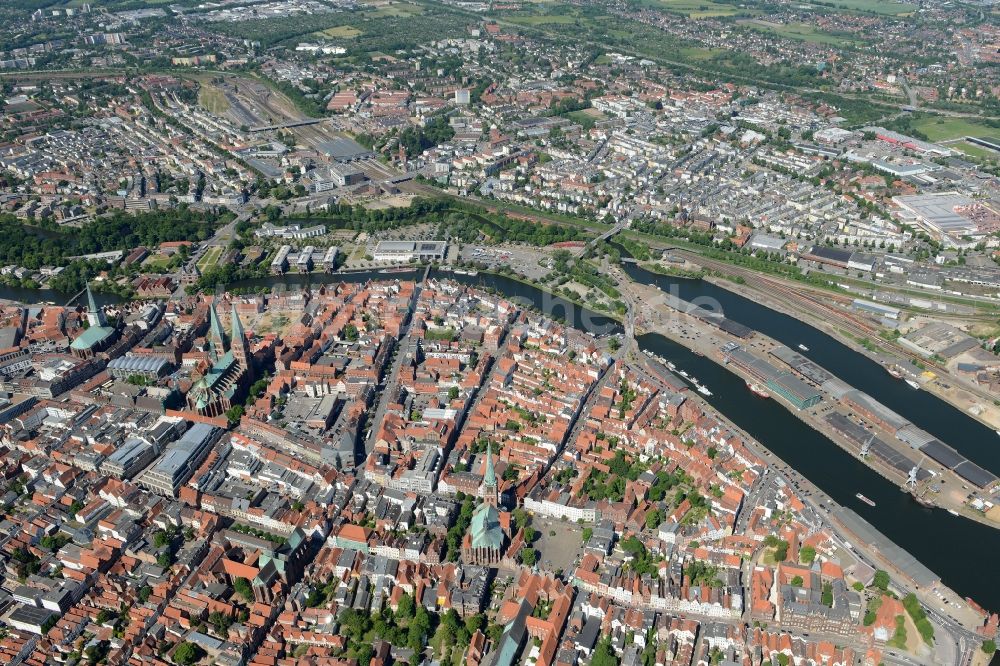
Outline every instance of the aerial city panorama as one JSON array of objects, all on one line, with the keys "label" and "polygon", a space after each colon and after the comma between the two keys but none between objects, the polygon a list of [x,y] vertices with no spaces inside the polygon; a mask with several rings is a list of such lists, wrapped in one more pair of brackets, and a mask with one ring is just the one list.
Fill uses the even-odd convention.
[{"label": "aerial city panorama", "polygon": [[992,0],[0,0],[0,666],[988,666],[1000,636],[1000,9]]}]

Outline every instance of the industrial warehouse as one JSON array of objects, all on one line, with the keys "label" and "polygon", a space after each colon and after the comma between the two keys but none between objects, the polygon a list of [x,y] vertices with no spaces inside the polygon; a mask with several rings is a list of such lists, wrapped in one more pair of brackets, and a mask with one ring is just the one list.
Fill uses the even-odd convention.
[{"label": "industrial warehouse", "polygon": [[796,377],[792,373],[780,370],[764,360],[757,357],[738,347],[726,352],[726,361],[747,373],[756,380],[762,382],[769,388],[791,403],[799,410],[805,409],[819,403],[823,397],[819,392],[804,381]]}]

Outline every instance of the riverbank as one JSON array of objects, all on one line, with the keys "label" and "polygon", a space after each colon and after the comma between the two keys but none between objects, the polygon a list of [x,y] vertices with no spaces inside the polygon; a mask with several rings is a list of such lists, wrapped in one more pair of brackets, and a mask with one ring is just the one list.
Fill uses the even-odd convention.
[{"label": "riverbank", "polygon": [[[923,457],[908,444],[898,440],[893,432],[885,432],[881,438],[887,448],[878,451],[887,455],[862,455],[862,442],[848,437],[835,427],[836,423],[856,423],[863,418],[829,397],[814,406],[801,409],[776,394],[772,399],[803,423],[819,433],[898,488],[905,488],[910,469],[918,465],[925,470],[924,476],[913,490],[925,500],[994,529],[1000,526],[965,504],[967,494],[960,490],[966,481],[941,465]],[[751,338],[735,340],[732,336],[701,319],[679,312],[670,305],[670,298],[656,285],[643,284],[634,280],[632,276],[618,274],[619,284],[626,284],[633,290],[634,300],[642,304],[637,324],[638,330],[654,332],[712,361],[749,385],[759,381],[732,364],[727,364],[722,347],[735,342],[758,358],[770,362],[773,351],[785,345],[758,331]],[[747,400],[757,400],[748,389],[743,389]],[[931,478],[925,471],[932,471],[935,476]]]},{"label": "riverbank", "polygon": [[[885,569],[896,581],[908,579],[906,573],[891,559],[884,556],[877,550],[864,543],[851,544],[851,539],[855,539],[851,527],[841,520],[834,507],[850,510],[846,505],[839,503],[831,496],[793,467],[782,457],[705,400],[699,396],[697,400],[705,404],[709,412],[719,421],[738,434],[754,454],[766,461],[771,470],[784,477],[796,491],[800,499],[827,522],[840,540],[839,547],[849,550],[854,557],[859,557],[875,569]],[[944,600],[952,610],[947,612],[950,620],[960,623],[967,629],[973,631],[978,627],[981,617],[976,609],[972,606],[954,590],[943,584],[930,589],[918,589],[914,590],[925,606],[936,610]],[[650,363],[660,363],[655,359],[648,359]],[[665,373],[669,368],[661,366]]]},{"label": "riverbank", "polygon": [[[512,272],[508,274],[484,269],[471,269],[476,271],[476,275],[456,273],[454,267],[447,267],[439,266],[434,269],[439,273],[448,273],[447,277],[454,279],[461,278],[473,278],[481,276],[488,276],[506,279],[538,290],[553,298],[597,314],[620,324],[624,323],[622,318],[618,313],[588,304],[584,303],[578,299],[568,297],[564,294],[552,291],[550,287],[516,272]],[[460,267],[459,270],[468,270]]]},{"label": "riverbank", "polygon": [[[886,350],[883,356],[862,344],[857,337],[846,332],[834,322],[816,316],[812,313],[792,306],[785,301],[770,294],[746,284],[740,284],[720,276],[708,275],[704,279],[709,283],[743,297],[759,302],[767,307],[792,317],[805,324],[816,328],[833,337],[853,351],[863,355],[880,365],[886,365],[884,355],[890,355],[897,359],[891,350]],[[955,385],[962,381],[949,374],[936,374],[938,378],[921,383],[921,389],[941,400],[993,430],[1000,429],[1000,408],[992,401],[976,397]],[[879,347],[884,347],[884,341],[880,338],[872,341]],[[898,363],[904,367],[910,365],[905,359],[898,359]],[[942,384],[942,378],[946,378],[951,383]],[[919,374],[919,370],[914,367],[915,374]]]}]

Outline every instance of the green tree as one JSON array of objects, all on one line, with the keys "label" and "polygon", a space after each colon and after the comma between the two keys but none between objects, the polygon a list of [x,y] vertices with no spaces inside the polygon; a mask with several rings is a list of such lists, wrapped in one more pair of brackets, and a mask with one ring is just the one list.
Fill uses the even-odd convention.
[{"label": "green tree", "polygon": [[254,601],[255,599],[252,586],[249,580],[244,577],[237,577],[233,582],[233,587],[236,593],[249,603]]},{"label": "green tree", "polygon": [[481,630],[485,621],[482,615],[477,614],[469,616],[465,620],[465,626],[467,631],[470,635],[475,634],[476,630]]},{"label": "green tree", "polygon": [[883,570],[877,570],[874,576],[872,584],[875,587],[883,591],[887,591],[890,583],[890,578],[889,573]]},{"label": "green tree", "polygon": [[591,666],[618,666],[619,662],[611,647],[611,640],[610,636],[606,636],[598,642],[592,655],[591,662]]},{"label": "green tree", "polygon": [[530,567],[535,566],[537,559],[537,552],[534,548],[528,547],[523,547],[520,553],[520,557],[523,564]]},{"label": "green tree", "polygon": [[245,413],[245,408],[241,405],[235,405],[225,412],[227,419],[230,424],[238,424]]},{"label": "green tree", "polygon": [[834,599],[833,600],[833,595],[832,584],[828,582],[823,584],[821,592],[821,602],[822,604],[832,608]]},{"label": "green tree", "polygon": [[399,600],[395,614],[398,619],[405,621],[413,617],[414,611],[414,602],[413,597],[408,594],[403,594]]},{"label": "green tree", "polygon": [[995,641],[991,639],[988,639],[983,642],[981,647],[982,651],[988,655],[992,655],[997,651],[997,646]]},{"label": "green tree", "polygon": [[520,507],[518,507],[511,512],[511,516],[514,522],[515,531],[520,530],[526,527],[529,521],[529,516],[526,510]]},{"label": "green tree", "polygon": [[228,629],[232,622],[231,617],[219,611],[213,611],[209,616],[208,621],[215,629],[217,634],[222,637],[226,637],[228,633]]},{"label": "green tree", "polygon": [[193,643],[185,641],[180,644],[175,650],[172,657],[174,662],[183,666],[188,666],[197,662],[202,658],[202,651],[200,647]]}]

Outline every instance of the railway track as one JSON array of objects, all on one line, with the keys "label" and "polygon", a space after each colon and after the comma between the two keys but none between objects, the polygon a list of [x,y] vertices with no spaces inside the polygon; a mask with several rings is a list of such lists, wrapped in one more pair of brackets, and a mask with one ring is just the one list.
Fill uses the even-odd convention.
[{"label": "railway track", "polygon": [[[788,305],[800,311],[830,322],[836,327],[852,335],[867,339],[881,336],[877,327],[831,304],[831,295],[827,293],[802,293],[813,289],[806,287],[790,287],[780,281],[760,275],[749,269],[695,255],[688,257],[695,263],[718,272],[741,277],[746,285],[774,296]],[[910,360],[915,360],[940,372],[945,372],[940,365],[882,338],[879,343],[890,348],[893,353]]]}]

